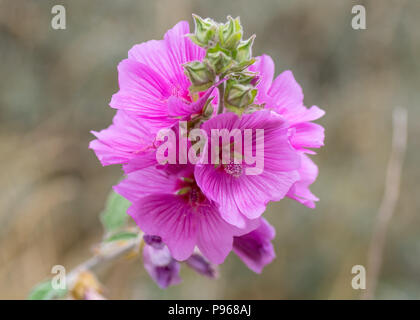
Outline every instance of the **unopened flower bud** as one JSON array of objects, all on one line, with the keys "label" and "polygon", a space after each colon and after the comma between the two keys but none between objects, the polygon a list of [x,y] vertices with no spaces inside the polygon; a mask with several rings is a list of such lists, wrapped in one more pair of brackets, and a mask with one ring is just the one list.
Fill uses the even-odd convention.
[{"label": "unopened flower bud", "polygon": [[255,38],[255,34],[249,38],[249,39],[245,41],[241,41],[237,49],[235,58],[239,63],[244,62],[250,60],[252,57],[252,46]]},{"label": "unopened flower bud", "polygon": [[144,240],[146,244],[151,246],[156,249],[162,249],[165,245],[162,240],[161,237],[155,235],[151,235],[145,234],[143,237]]},{"label": "unopened flower bud", "polygon": [[230,85],[228,83],[227,91],[225,97],[226,102],[228,108],[235,112],[237,112],[245,108],[249,105],[252,104],[257,93],[257,90],[251,85],[246,85],[238,83],[234,83]]},{"label": "unopened flower bud", "polygon": [[187,75],[192,85],[190,89],[191,91],[195,92],[199,91],[203,91],[211,87],[214,81],[215,77],[214,73],[205,63],[198,61],[193,61],[183,65],[185,74]]},{"label": "unopened flower bud", "polygon": [[193,14],[194,21],[195,25],[195,33],[190,36],[191,40],[198,45],[202,47],[212,46],[212,41],[213,43],[217,30],[217,25],[214,21],[209,18],[203,19],[198,16]]},{"label": "unopened flower bud", "polygon": [[228,19],[229,20],[226,24],[222,24],[219,28],[219,38],[221,46],[226,49],[231,50],[235,49],[240,42],[242,37],[242,27],[240,23],[239,17],[235,19],[229,16]]},{"label": "unopened flower bud", "polygon": [[226,53],[221,50],[211,50],[209,49],[207,53],[207,57],[206,57],[210,65],[214,70],[216,74],[220,74],[225,72],[226,71],[232,66],[233,62],[232,58],[226,54]]}]

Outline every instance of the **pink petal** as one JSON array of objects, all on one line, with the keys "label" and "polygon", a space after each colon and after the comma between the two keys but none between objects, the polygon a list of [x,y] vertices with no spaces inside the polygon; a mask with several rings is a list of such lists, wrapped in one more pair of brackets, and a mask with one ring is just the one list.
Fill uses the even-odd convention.
[{"label": "pink petal", "polygon": [[280,74],[274,81],[269,91],[268,90],[268,95],[271,96],[275,105],[275,109],[280,113],[286,112],[283,110],[291,111],[299,106],[303,105],[303,98],[304,98],[302,90],[300,86],[296,81],[291,71],[287,70]]},{"label": "pink petal", "polygon": [[192,42],[187,35],[189,32],[189,25],[187,21],[182,21],[177,24],[165,34],[164,39],[169,55],[170,64],[175,76],[174,82],[176,86],[187,89],[189,87],[190,83],[188,79],[184,74],[182,65],[188,62],[196,60],[202,60],[205,55],[205,50]]},{"label": "pink petal", "polygon": [[216,264],[221,264],[232,249],[233,239],[233,235],[237,232],[237,228],[229,224],[222,219],[215,204],[209,203],[209,205],[199,207],[197,211],[197,245],[201,252],[212,262]]},{"label": "pink petal", "polygon": [[258,93],[256,98],[258,102],[264,101],[270,88],[272,84],[274,73],[274,63],[271,57],[267,55],[263,55],[258,57],[257,56],[257,61],[249,67],[249,70],[253,72],[257,72],[260,77],[260,80],[256,87],[258,89]]},{"label": "pink petal", "polygon": [[97,156],[103,165],[117,164],[126,163],[135,156],[135,154],[144,150],[151,146],[154,140],[154,135],[150,133],[150,129],[143,120],[131,115],[124,111],[120,110],[114,115],[113,124],[106,129],[102,130],[99,132],[91,131],[98,139],[91,142],[89,147],[94,150]]},{"label": "pink petal", "polygon": [[303,122],[307,122],[316,120],[322,117],[325,113],[325,111],[316,106],[313,106],[309,109],[302,105],[294,109],[293,112],[285,112],[282,114],[285,118],[290,124],[294,124]]},{"label": "pink petal", "polygon": [[178,176],[174,174],[170,174],[165,170],[159,170],[154,167],[148,167],[148,168],[130,173],[129,175],[116,186],[114,188],[115,191],[133,203],[147,195],[154,194],[171,194],[175,192]]},{"label": "pink petal", "polygon": [[148,66],[158,73],[162,77],[165,79],[175,79],[175,70],[172,69],[169,53],[164,40],[152,40],[139,44],[135,45],[129,50],[128,54],[128,58],[135,61],[139,62]]},{"label": "pink petal", "polygon": [[158,163],[156,159],[156,149],[152,148],[136,155],[126,163],[124,164],[123,165],[123,171],[127,174],[136,171],[144,169],[152,166],[156,166]]},{"label": "pink petal", "polygon": [[271,242],[275,235],[275,230],[266,220],[262,218],[260,227],[253,231],[243,236],[234,238],[233,250],[250,269],[257,273],[261,273],[263,268],[275,258],[275,254],[273,246]]},{"label": "pink petal", "polygon": [[186,260],[192,253],[196,242],[197,232],[197,226],[196,215],[192,214],[191,210],[181,197],[171,194],[155,194],[138,199],[128,210],[128,214],[132,216],[136,223],[145,233],[160,236],[169,249],[174,258],[181,261]]},{"label": "pink petal", "polygon": [[176,120],[168,118],[168,107],[166,101],[171,94],[171,89],[169,84],[157,73],[152,69],[146,65],[133,60],[122,60],[118,67],[120,91],[113,95],[110,106],[114,108],[121,109],[134,112],[137,116],[148,120],[148,124],[158,129],[172,125]]},{"label": "pink petal", "polygon": [[296,149],[309,148],[318,148],[324,145],[324,128],[320,125],[314,123],[308,122],[302,122],[304,123],[299,123],[293,126],[294,132],[291,137],[290,140],[292,144]]},{"label": "pink petal", "polygon": [[318,168],[316,165],[309,157],[302,153],[301,167],[299,170],[300,179],[295,183],[289,191],[287,195],[290,198],[294,199],[299,202],[310,208],[315,208],[315,202],[319,200],[309,189],[309,186],[316,180],[318,173]]},{"label": "pink petal", "polygon": [[194,114],[202,113],[202,110],[214,89],[214,85],[213,87],[207,90],[206,93],[201,96],[196,102],[190,103],[186,103],[181,99],[173,96],[168,99],[168,112],[170,116],[176,117],[180,117],[184,119],[189,120],[190,116]]}]

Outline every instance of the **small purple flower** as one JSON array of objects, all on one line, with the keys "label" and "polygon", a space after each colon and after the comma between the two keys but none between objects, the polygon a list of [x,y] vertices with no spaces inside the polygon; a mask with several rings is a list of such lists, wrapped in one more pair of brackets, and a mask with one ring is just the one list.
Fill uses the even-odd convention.
[{"label": "small purple flower", "polygon": [[257,229],[245,235],[234,238],[233,250],[250,269],[257,273],[261,273],[263,268],[275,258],[275,254],[273,246],[271,242],[275,235],[275,229],[263,218],[261,218],[261,224]]},{"label": "small purple flower", "polygon": [[198,273],[201,274],[210,278],[216,278],[217,276],[217,271],[216,266],[210,263],[205,257],[200,254],[196,253],[193,253],[186,261],[187,265]]},{"label": "small purple flower", "polygon": [[179,262],[173,259],[167,247],[163,243],[159,237],[146,235],[144,238],[146,243],[143,249],[143,260],[145,268],[153,280],[162,288],[166,288],[169,286],[178,284],[181,280],[179,276],[180,266]]}]

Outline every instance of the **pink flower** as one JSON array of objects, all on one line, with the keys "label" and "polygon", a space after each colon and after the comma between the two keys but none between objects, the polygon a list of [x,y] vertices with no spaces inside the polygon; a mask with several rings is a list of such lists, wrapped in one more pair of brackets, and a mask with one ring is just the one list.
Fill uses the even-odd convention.
[{"label": "pink flower", "polygon": [[[252,39],[245,43],[228,35],[239,27],[239,20],[225,25],[195,17],[197,29],[193,39],[204,48],[190,41],[188,22],[180,22],[166,33],[163,40],[153,40],[134,46],[118,67],[119,91],[111,98],[110,107],[117,109],[112,125],[106,129],[93,133],[97,138],[89,144],[103,165],[122,164],[126,178],[113,189],[132,203],[127,212],[145,234],[144,267],[161,288],[180,282],[180,260],[203,275],[214,277],[216,273],[215,264],[221,264],[232,249],[250,269],[258,273],[276,257],[271,242],[275,234],[274,228],[261,217],[268,202],[280,200],[286,196],[313,208],[318,198],[308,189],[317,178],[318,168],[307,155],[323,145],[325,128],[312,122],[323,115],[324,111],[315,106],[304,107],[302,90],[290,71],[285,71],[273,80],[274,64],[269,56],[263,55],[247,70],[258,73],[256,77],[241,69],[249,58]],[[213,106],[203,108],[217,96],[216,87],[223,93],[227,108],[220,108],[217,115],[212,114]],[[198,155],[188,151],[204,141],[208,142]],[[188,74],[195,88],[211,88],[199,93],[190,92],[191,82],[184,72]],[[199,141],[192,141],[199,131]],[[240,116],[226,110],[235,110]],[[192,134],[192,140],[188,140],[188,134]],[[254,102],[255,88],[258,92]]]},{"label": "pink flower", "polygon": [[275,254],[273,246],[271,242],[275,235],[275,230],[265,219],[261,218],[261,223],[259,227],[253,231],[245,235],[234,238],[233,250],[250,269],[257,273],[261,273],[263,268],[275,258]]},{"label": "pink flower", "polygon": [[[184,73],[182,65],[189,61],[202,60],[205,55],[205,50],[196,45],[186,36],[189,32],[188,22],[182,21],[177,24],[165,34],[164,40],[153,40],[134,46],[128,53],[128,59],[122,61],[118,67],[120,91],[113,95],[110,106],[114,108],[130,111],[137,117],[146,120],[155,133],[160,128],[170,127],[178,121],[180,116],[187,118],[193,114],[201,112],[202,104],[193,103],[199,98],[191,96],[189,92],[190,81]],[[188,110],[187,105],[191,105]]]},{"label": "pink flower", "polygon": [[[174,166],[177,170],[163,170],[151,167],[128,174],[127,178],[115,187],[116,192],[128,199],[133,205],[127,210],[144,233],[160,236],[169,249],[172,256],[177,260],[182,261],[188,259],[196,246],[209,261],[216,264],[222,263],[232,248],[233,237],[242,235],[251,231],[258,226],[258,221],[247,221],[241,230],[229,224],[221,218],[219,208],[217,204],[204,196],[194,180],[193,172],[190,166]],[[184,167],[179,171],[178,167]]]},{"label": "pink flower", "polygon": [[[261,174],[250,175],[245,172],[250,166],[244,161],[238,164],[232,163],[216,165],[212,164],[198,164],[195,168],[195,178],[198,185],[207,198],[214,201],[220,205],[222,218],[231,224],[241,228],[245,225],[246,219],[256,219],[265,211],[266,205],[269,201],[278,201],[286,195],[290,188],[299,178],[297,170],[300,166],[300,157],[290,144],[288,137],[288,125],[281,116],[267,110],[262,110],[239,117],[233,113],[227,113],[221,114],[205,122],[202,127],[210,138],[212,129],[226,129],[232,132],[232,129],[239,129],[238,135],[245,137],[245,130],[250,128],[254,132],[259,129],[263,129],[263,154],[259,156],[263,166]],[[254,134],[252,144],[253,148],[261,142]],[[231,146],[231,140],[226,140],[226,144]]]},{"label": "pink flower", "polygon": [[323,116],[325,112],[316,106],[313,106],[309,109],[304,106],[303,101],[304,96],[301,88],[294,78],[291,71],[283,71],[273,82],[274,68],[274,64],[270,56],[264,55],[259,57],[256,63],[249,68],[251,71],[258,72],[261,80],[257,86],[258,92],[255,103],[265,103],[265,107],[275,111],[286,119],[290,126],[289,132],[290,142],[296,150],[301,151],[300,153],[302,166],[299,170],[300,179],[296,182],[288,193],[287,196],[296,200],[311,208],[316,207],[314,202],[319,199],[310,192],[309,187],[316,179],[318,172],[317,166],[303,153],[316,153],[308,148],[318,148],[324,145],[324,128],[317,124],[310,122]]},{"label": "pink flower", "polygon": [[99,132],[91,131],[98,138],[91,142],[89,147],[94,150],[103,165],[120,164],[126,164],[134,159],[134,164],[126,166],[128,171],[137,170],[154,164],[155,136],[158,130],[176,125],[179,120],[190,120],[191,116],[202,112],[204,106],[213,91],[214,86],[202,94],[196,94],[193,98],[188,91],[190,83],[183,71],[182,64],[189,61],[202,59],[205,53],[203,49],[191,42],[186,36],[189,32],[188,22],[183,21],[179,23],[166,33],[164,40],[153,40],[135,46],[128,52],[128,59],[123,60],[118,66],[120,91],[114,95],[110,104],[114,108],[118,109],[111,126]]},{"label": "pink flower", "polygon": [[198,273],[207,277],[212,278],[216,278],[217,276],[217,271],[216,266],[215,266],[208,261],[205,257],[198,253],[193,253],[186,261],[187,265]]}]

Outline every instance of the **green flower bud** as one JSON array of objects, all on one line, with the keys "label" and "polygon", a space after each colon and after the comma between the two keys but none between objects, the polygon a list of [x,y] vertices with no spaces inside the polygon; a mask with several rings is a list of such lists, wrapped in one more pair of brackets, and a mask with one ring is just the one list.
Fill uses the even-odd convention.
[{"label": "green flower bud", "polygon": [[191,40],[199,46],[204,47],[212,46],[215,41],[215,38],[217,30],[217,25],[214,21],[209,18],[204,19],[194,14],[193,15],[195,26],[195,33],[190,36]]},{"label": "green flower bud", "polygon": [[257,93],[257,91],[252,85],[248,84],[240,84],[233,80],[228,80],[225,96],[225,100],[227,108],[236,113],[242,114],[246,107],[253,103],[254,100]]},{"label": "green flower bud", "polygon": [[221,74],[228,70],[233,64],[234,62],[232,58],[222,50],[217,50],[218,46],[216,47],[208,50],[206,58],[209,64],[213,69],[216,74]]},{"label": "green flower bud", "polygon": [[252,46],[255,38],[255,34],[248,39],[248,40],[240,42],[236,51],[235,58],[239,63],[243,62],[248,61],[252,58]]},{"label": "green flower bud", "polygon": [[219,40],[222,47],[231,50],[235,49],[240,42],[242,37],[242,27],[240,23],[239,17],[234,19],[228,15],[228,22],[219,26]]},{"label": "green flower bud", "polygon": [[187,75],[190,80],[192,85],[191,85],[190,89],[192,92],[203,91],[211,87],[215,79],[215,75],[213,71],[204,63],[199,61],[193,61],[187,63],[183,65],[184,69],[184,73]]}]

